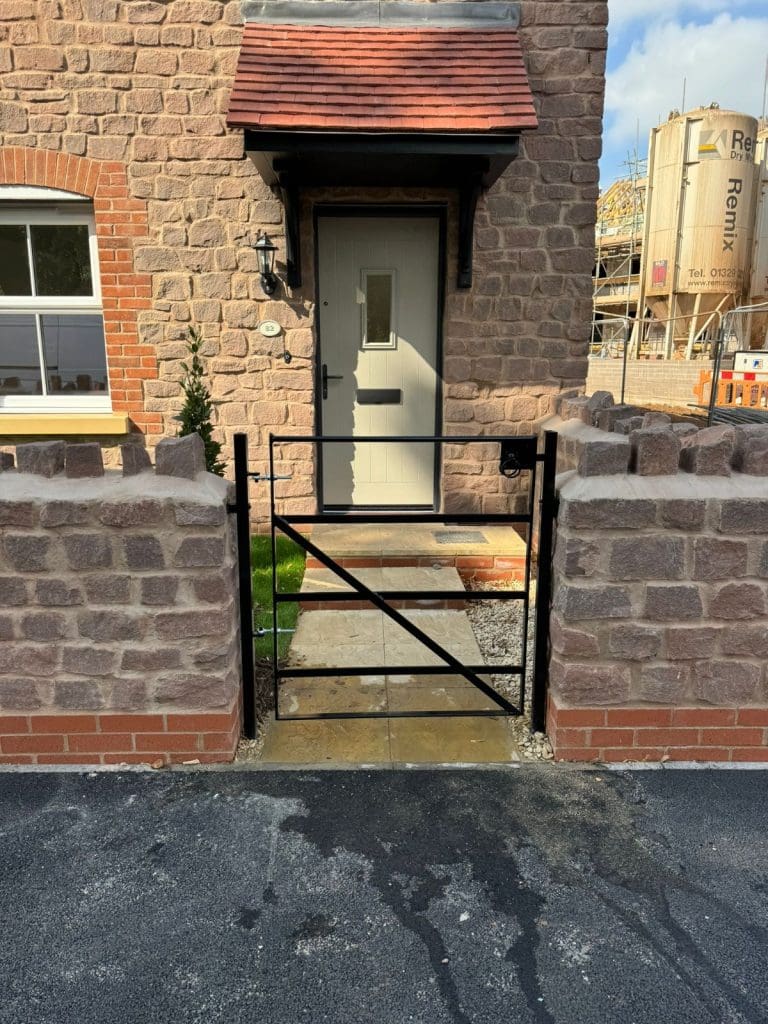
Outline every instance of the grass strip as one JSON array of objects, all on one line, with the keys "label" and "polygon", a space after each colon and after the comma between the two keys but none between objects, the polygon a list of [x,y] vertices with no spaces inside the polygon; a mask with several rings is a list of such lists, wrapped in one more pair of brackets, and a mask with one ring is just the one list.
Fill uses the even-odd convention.
[{"label": "grass strip", "polygon": [[[270,535],[256,535],[251,537],[252,589],[255,628],[273,628],[271,539]],[[305,552],[289,538],[278,535],[276,539],[277,559],[276,575],[278,592],[298,592],[301,587],[305,569]],[[299,611],[298,603],[283,603],[278,606],[278,627],[295,629]],[[272,653],[272,635],[255,639],[254,650],[257,658],[271,659]],[[292,640],[292,634],[278,634],[279,655],[281,659],[286,655]]]}]

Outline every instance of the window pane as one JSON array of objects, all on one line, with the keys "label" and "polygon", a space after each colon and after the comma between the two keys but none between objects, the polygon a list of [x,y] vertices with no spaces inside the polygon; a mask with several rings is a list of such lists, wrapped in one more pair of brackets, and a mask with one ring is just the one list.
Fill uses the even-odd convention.
[{"label": "window pane", "polygon": [[42,395],[42,385],[35,320],[33,315],[13,315],[0,315],[0,395]]},{"label": "window pane", "polygon": [[103,322],[101,315],[43,315],[41,318],[48,390],[50,394],[100,392],[107,392],[108,385]]},{"label": "window pane", "polygon": [[37,294],[43,296],[80,296],[93,295],[87,225],[31,225],[32,249]]},{"label": "window pane", "polygon": [[0,224],[0,295],[7,296],[26,296],[31,295],[31,286],[26,235],[26,226],[20,225]]},{"label": "window pane", "polygon": [[390,273],[368,273],[366,277],[366,346],[389,346],[391,330],[392,278]]}]

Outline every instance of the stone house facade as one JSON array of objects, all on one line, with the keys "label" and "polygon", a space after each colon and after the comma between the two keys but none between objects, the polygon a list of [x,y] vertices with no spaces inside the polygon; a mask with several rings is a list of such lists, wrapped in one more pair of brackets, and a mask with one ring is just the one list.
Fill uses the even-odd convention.
[{"label": "stone house facade", "polygon": [[[151,447],[175,431],[188,326],[201,329],[219,433],[229,459],[234,432],[247,432],[254,466],[264,466],[269,433],[318,434],[322,364],[318,346],[318,253],[314,222],[321,204],[439,208],[445,227],[440,257],[435,432],[470,435],[531,432],[534,421],[552,412],[557,395],[585,384],[591,308],[591,268],[604,88],[607,0],[523,0],[521,4],[445,5],[512,9],[539,126],[520,133],[519,153],[476,201],[472,287],[459,287],[455,268],[462,242],[461,203],[454,186],[401,183],[337,187],[329,182],[300,189],[296,219],[303,266],[301,285],[288,285],[284,193],[268,184],[246,151],[248,130],[233,124],[231,97],[247,22],[275,5],[216,0],[1,0],[0,5],[0,238],[9,262],[30,257],[36,276],[60,258],[55,235],[24,213],[56,205],[83,254],[78,278],[53,287],[67,301],[38,300],[29,285],[19,304],[0,296],[0,444],[50,434],[102,441],[108,462],[126,436]],[[511,504],[494,466],[480,447],[445,452],[436,499],[447,510],[502,511]],[[51,372],[44,363],[55,342],[78,332],[65,318],[72,313],[96,335],[103,316],[105,358],[96,369]],[[315,511],[319,491],[313,450],[295,446],[291,481],[283,485],[297,511]],[[265,231],[277,246],[277,291],[264,294],[254,244]],[[35,341],[34,357],[2,356],[3,348],[21,349]],[[279,338],[266,336],[257,329],[267,320],[280,326]]]}]

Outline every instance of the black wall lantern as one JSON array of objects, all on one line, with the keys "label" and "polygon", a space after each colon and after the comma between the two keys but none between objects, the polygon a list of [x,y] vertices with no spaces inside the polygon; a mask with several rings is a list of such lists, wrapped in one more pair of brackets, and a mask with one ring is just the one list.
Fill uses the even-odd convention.
[{"label": "black wall lantern", "polygon": [[271,296],[276,291],[278,280],[274,272],[275,255],[277,248],[271,241],[268,235],[264,232],[258,236],[254,248],[257,253],[259,265],[261,287],[266,295]]}]

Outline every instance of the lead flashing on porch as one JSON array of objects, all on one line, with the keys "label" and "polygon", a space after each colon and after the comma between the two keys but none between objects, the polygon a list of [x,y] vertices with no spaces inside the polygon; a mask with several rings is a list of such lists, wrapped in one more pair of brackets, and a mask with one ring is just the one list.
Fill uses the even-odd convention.
[{"label": "lead flashing on porch", "polygon": [[430,3],[413,0],[242,0],[241,11],[244,23],[282,24],[291,25],[351,26],[390,28],[427,26],[438,28],[482,29],[486,31],[517,29],[520,24],[520,3],[500,0],[465,0]]}]

